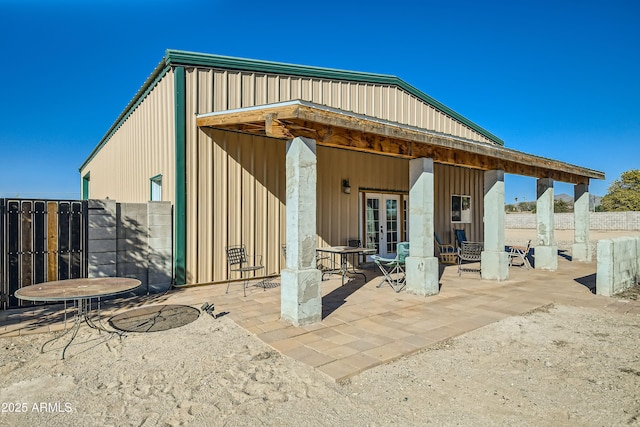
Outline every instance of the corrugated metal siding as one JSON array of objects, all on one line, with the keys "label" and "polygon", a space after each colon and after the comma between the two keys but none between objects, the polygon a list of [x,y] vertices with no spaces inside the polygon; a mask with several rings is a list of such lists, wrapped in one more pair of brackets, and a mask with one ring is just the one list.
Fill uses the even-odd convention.
[{"label": "corrugated metal siding", "polygon": [[[222,281],[236,276],[229,276],[224,249],[228,245],[244,243],[250,252],[263,255],[267,274],[278,273],[284,265],[280,245],[285,242],[285,194],[285,141],[217,131],[198,131],[195,122],[195,114],[283,101],[299,98],[394,121],[404,121],[409,124],[443,131],[447,120],[441,113],[395,88],[283,76],[191,68],[187,73],[188,102],[187,169],[187,222],[188,226],[187,269],[187,283],[202,283]],[[318,147],[318,245],[346,244],[347,239],[359,236],[359,188],[379,191],[408,192],[408,161],[389,157]],[[473,205],[473,223],[464,226],[470,239],[482,240],[482,172],[436,165],[436,229],[441,236],[449,236],[454,228],[450,221],[450,194],[472,195]],[[485,139],[458,123],[457,128],[468,138]],[[353,192],[348,196],[342,192],[342,179],[349,179]]]},{"label": "corrugated metal siding", "polygon": [[202,69],[201,72],[206,73],[213,85],[216,100],[210,109],[196,112],[202,113],[254,106],[297,99],[309,101],[353,112],[465,138],[476,141],[492,143],[489,139],[404,91],[394,86],[287,76],[222,70]]},{"label": "corrugated metal siding", "polygon": [[[198,165],[199,173],[194,175],[195,181],[188,181],[189,202],[187,208],[188,240],[187,255],[187,283],[203,283],[226,280],[229,276],[226,262],[225,247],[229,245],[244,244],[250,254],[262,255],[267,274],[278,273],[280,269],[281,257],[280,243],[285,235],[285,188],[284,184],[285,170],[284,166],[286,141],[277,140],[220,131],[210,131],[208,135],[202,131],[196,143],[188,143],[188,168]],[[232,280],[238,276],[231,275]]]},{"label": "corrugated metal siding", "polygon": [[131,114],[107,143],[81,171],[81,177],[90,171],[89,198],[102,199],[107,197],[123,202],[141,202],[148,201],[150,197],[150,178],[162,173],[162,199],[174,202],[175,184],[174,78],[172,73],[168,73],[153,89],[146,98]]},{"label": "corrugated metal siding", "polygon": [[[244,243],[250,253],[263,255],[266,274],[277,273],[285,266],[280,247],[286,237],[285,210],[286,187],[285,178],[285,141],[221,131],[201,132],[198,144],[188,148],[198,153],[188,158],[198,159],[198,182],[191,182],[189,188],[191,195],[187,215],[189,226],[187,261],[188,283],[204,283],[221,281],[238,276],[228,274],[224,249],[228,245]],[[318,227],[318,246],[346,244],[347,239],[359,236],[359,190],[408,193],[408,160],[324,147],[318,147],[317,223]],[[436,180],[436,212],[440,235],[453,232],[450,222],[450,194],[470,194],[473,198],[473,222],[467,231],[469,238],[480,236],[482,212],[482,173],[461,168],[438,166]],[[342,179],[349,179],[353,192],[348,195],[342,192]],[[207,168],[210,172],[205,174],[201,168]],[[476,180],[466,185],[464,180]]]},{"label": "corrugated metal siding", "polygon": [[[434,208],[434,228],[443,243],[455,243],[455,238],[453,230],[460,228],[465,230],[468,241],[484,241],[484,226],[483,222],[484,212],[484,171],[446,165],[434,164],[434,186],[436,202]],[[458,195],[471,196],[472,212],[472,222],[469,224],[451,223],[451,195]]]}]

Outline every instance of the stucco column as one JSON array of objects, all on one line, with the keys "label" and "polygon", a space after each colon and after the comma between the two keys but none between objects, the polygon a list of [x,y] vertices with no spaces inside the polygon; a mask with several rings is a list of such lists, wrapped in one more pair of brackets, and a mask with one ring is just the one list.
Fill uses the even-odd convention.
[{"label": "stucco column", "polygon": [[537,244],[535,248],[535,268],[556,271],[558,264],[557,255],[558,257],[557,246],[555,243],[554,228],[554,199],[553,180],[549,178],[543,178],[537,180],[537,202],[536,206],[537,214]]},{"label": "stucco column", "polygon": [[409,256],[406,260],[406,288],[409,293],[420,295],[433,295],[439,293],[439,273],[438,260],[434,255],[434,175],[433,160],[429,158],[410,159],[409,172],[410,186],[409,195],[410,199],[409,214],[410,245]]},{"label": "stucco column", "polygon": [[504,171],[500,170],[491,170],[484,173],[484,249],[481,255],[481,275],[483,279],[497,280],[502,281],[508,279],[509,268],[508,255],[505,251],[505,218],[504,195]]},{"label": "stucco column", "polygon": [[592,254],[589,236],[590,224],[589,195],[588,184],[575,184],[574,189],[574,243],[572,247],[572,260],[577,261],[589,262],[592,261]]},{"label": "stucco column", "polygon": [[321,321],[322,310],[321,291],[321,273],[316,267],[316,192],[317,170],[316,143],[313,139],[298,137],[287,142],[286,163],[286,267],[281,273],[281,318],[297,326],[313,323]]}]

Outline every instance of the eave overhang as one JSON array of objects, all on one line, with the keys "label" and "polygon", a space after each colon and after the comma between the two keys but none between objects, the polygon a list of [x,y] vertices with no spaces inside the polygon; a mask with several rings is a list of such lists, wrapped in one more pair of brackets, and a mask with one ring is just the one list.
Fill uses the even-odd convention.
[{"label": "eave overhang", "polygon": [[290,139],[300,136],[314,139],[318,145],[411,159],[422,157],[432,158],[436,163],[486,170],[502,170],[507,173],[540,178],[550,178],[557,181],[578,184],[588,184],[589,179],[605,179],[604,173],[590,169],[506,148],[502,146],[474,141],[333,108],[305,101],[297,100],[286,102],[197,115],[197,125],[202,128],[210,128],[244,133],[281,139]]}]

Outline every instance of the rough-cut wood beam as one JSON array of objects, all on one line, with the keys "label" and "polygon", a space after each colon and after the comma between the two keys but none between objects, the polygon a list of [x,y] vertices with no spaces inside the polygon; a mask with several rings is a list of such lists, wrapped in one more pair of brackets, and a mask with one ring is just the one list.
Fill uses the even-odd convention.
[{"label": "rough-cut wood beam", "polygon": [[285,139],[291,139],[295,136],[285,127],[283,123],[278,120],[274,114],[267,114],[264,127],[265,129],[265,134],[270,137]]},{"label": "rough-cut wood beam", "polygon": [[315,139],[319,145],[405,158],[429,157],[440,163],[484,170],[500,169],[508,173],[543,178],[551,178],[558,181],[579,184],[587,184],[591,178],[604,179],[604,173],[589,169],[516,151],[496,145],[473,141],[355,114],[301,101],[284,103],[201,116],[197,118],[198,126],[265,135],[271,137],[285,139],[301,136]]},{"label": "rough-cut wood beam", "polygon": [[254,107],[240,110],[233,110],[227,113],[204,114],[197,117],[197,125],[200,127],[208,126],[206,127],[223,128],[229,126],[251,122],[260,122],[264,123],[268,115],[272,115],[279,120],[296,117],[298,106],[294,104],[285,106],[275,109]]}]

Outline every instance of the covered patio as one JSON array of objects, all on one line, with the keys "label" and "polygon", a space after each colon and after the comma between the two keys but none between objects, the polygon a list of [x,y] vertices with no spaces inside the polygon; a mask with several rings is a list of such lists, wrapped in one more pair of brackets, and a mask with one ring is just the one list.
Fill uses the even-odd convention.
[{"label": "covered patio", "polygon": [[266,105],[197,115],[198,127],[238,132],[286,140],[286,238],[287,252],[286,267],[282,272],[281,318],[297,326],[312,325],[322,320],[324,287],[315,263],[317,239],[317,145],[407,159],[409,163],[408,183],[410,204],[408,214],[410,255],[407,259],[407,292],[418,296],[435,295],[440,291],[439,264],[434,252],[434,163],[484,171],[483,223],[484,249],[482,253],[481,277],[500,282],[510,279],[504,232],[504,173],[537,177],[537,207],[538,223],[536,249],[536,269],[556,271],[558,260],[554,237],[553,210],[553,184],[555,180],[575,184],[576,229],[573,250],[573,261],[590,262],[592,255],[589,249],[589,179],[604,179],[601,172],[508,149],[496,144],[483,143],[304,101],[298,100]]},{"label": "covered patio", "polygon": [[[556,272],[511,267],[509,280],[499,282],[480,279],[477,274],[466,274],[459,278],[453,265],[442,269],[440,293],[428,299],[405,292],[396,294],[389,287],[377,288],[380,278],[373,270],[366,270],[368,281],[358,278],[341,287],[338,275],[322,282],[322,321],[297,328],[280,318],[281,297],[279,288],[264,289],[255,287],[244,298],[241,285],[232,286],[229,294],[225,294],[226,286],[198,286],[171,290],[165,294],[108,301],[103,306],[103,316],[110,316],[143,306],[150,307],[161,304],[182,304],[200,308],[205,301],[215,304],[215,313],[222,313],[252,334],[283,354],[317,369],[337,381],[342,381],[367,369],[396,360],[510,316],[523,315],[534,310],[545,309],[551,304],[604,308],[619,312],[640,314],[640,303],[595,295],[589,289],[595,282],[595,263],[571,263],[562,257]],[[0,312],[0,338],[61,330],[64,324],[61,308],[58,304]],[[159,333],[165,334],[180,333],[179,328]],[[212,323],[221,320],[209,318]]]}]

